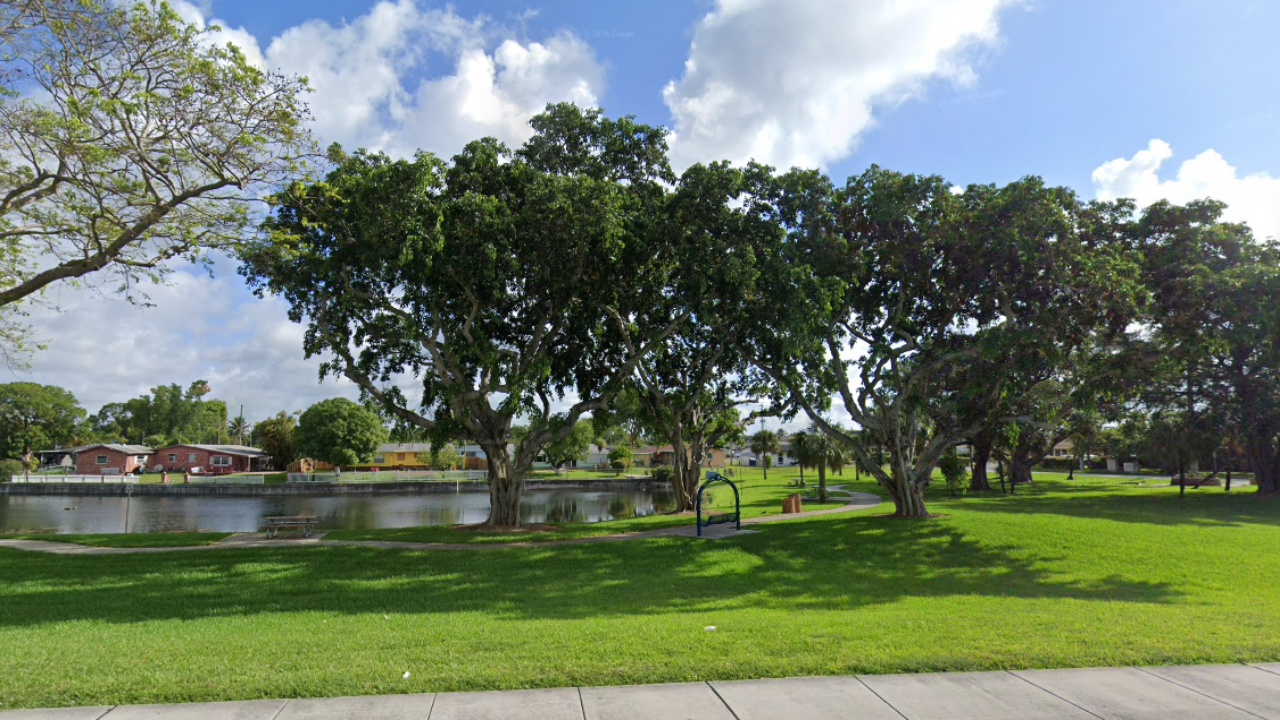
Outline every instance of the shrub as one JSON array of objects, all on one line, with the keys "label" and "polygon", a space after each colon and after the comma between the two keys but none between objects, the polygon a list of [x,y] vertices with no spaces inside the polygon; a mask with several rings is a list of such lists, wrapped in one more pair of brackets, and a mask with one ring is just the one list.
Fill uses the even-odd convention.
[{"label": "shrub", "polygon": [[629,446],[619,445],[609,451],[608,458],[611,467],[617,470],[628,469],[632,467],[633,461],[633,454],[632,450]]},{"label": "shrub", "polygon": [[949,495],[953,497],[964,494],[967,488],[967,482],[969,478],[966,462],[951,448],[939,459],[939,468],[944,477]]},{"label": "shrub", "polygon": [[674,479],[674,470],[670,467],[665,466],[652,469],[651,475],[655,481],[662,482],[672,482]]},{"label": "shrub", "polygon": [[1057,472],[1069,472],[1077,461],[1071,457],[1046,457],[1037,467],[1040,469]]},{"label": "shrub", "polygon": [[14,459],[5,459],[0,461],[0,482],[11,482],[13,475],[21,475],[25,469],[22,461]]}]

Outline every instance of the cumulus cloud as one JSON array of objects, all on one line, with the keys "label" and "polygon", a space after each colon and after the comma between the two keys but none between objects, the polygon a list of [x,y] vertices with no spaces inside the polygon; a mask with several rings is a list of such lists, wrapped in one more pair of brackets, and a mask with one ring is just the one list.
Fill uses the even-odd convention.
[{"label": "cumulus cloud", "polygon": [[670,82],[662,93],[674,120],[673,157],[678,167],[723,157],[740,163],[752,158],[778,166],[821,166],[850,154],[860,134],[874,123],[874,108],[902,102],[921,93],[930,80],[942,79],[965,85],[973,81],[972,50],[992,44],[998,37],[998,12],[1011,0],[717,0],[715,8],[698,23],[682,79]]},{"label": "cumulus cloud", "polygon": [[[604,71],[589,44],[564,31],[534,42],[482,16],[463,18],[450,7],[434,10],[411,0],[382,0],[356,19],[336,25],[314,19],[289,28],[264,44],[243,28],[222,21],[210,14],[210,4],[180,0],[172,5],[190,23],[221,28],[207,41],[236,44],[253,65],[307,76],[314,91],[309,100],[314,117],[313,130],[321,140],[409,155],[420,147],[448,157],[467,141],[489,134],[515,146],[529,137],[528,120],[549,102],[568,101],[594,106],[604,88]],[[329,396],[359,397],[355,386],[342,379],[318,383],[318,361],[303,359],[301,327],[288,321],[283,299],[256,300],[248,293],[231,260],[220,257],[212,277],[195,267],[178,268],[169,285],[147,289],[151,307],[134,306],[110,292],[110,285],[91,277],[85,286],[59,286],[26,318],[48,348],[33,357],[34,367],[4,381],[27,380],[67,387],[92,412],[105,403],[142,395],[156,385],[208,379],[215,397],[227,401],[234,413],[242,403],[251,421],[285,410],[298,410]],[[444,58],[440,68],[427,66]]]},{"label": "cumulus cloud", "polygon": [[175,383],[185,386],[196,379],[207,379],[213,389],[212,397],[225,400],[234,414],[243,403],[247,418],[257,420],[283,410],[301,410],[320,399],[341,395],[356,399],[359,391],[347,380],[318,381],[318,361],[303,359],[301,326],[289,322],[284,301],[274,297],[260,301],[251,297],[228,258],[219,258],[213,277],[199,268],[187,266],[174,271],[169,284],[148,289],[151,307],[136,306],[113,294],[66,286],[51,291],[48,305],[33,307],[29,319],[48,347],[36,354],[31,371],[14,373],[7,381],[22,380],[65,386],[91,413],[106,402],[117,402],[144,394],[156,385]]},{"label": "cumulus cloud", "polygon": [[1174,179],[1162,180],[1159,174],[1161,167],[1174,156],[1173,148],[1163,140],[1153,138],[1146,149],[1137,152],[1130,158],[1117,158],[1102,164],[1091,175],[1098,199],[1132,198],[1142,207],[1163,199],[1180,204],[1199,199],[1211,198],[1227,203],[1226,220],[1248,223],[1259,237],[1280,238],[1280,179],[1264,173],[1243,176],[1216,151],[1209,149],[1181,163]]},{"label": "cumulus cloud", "polygon": [[[605,85],[604,70],[590,45],[574,34],[562,31],[540,41],[527,40],[484,16],[464,19],[451,8],[427,8],[412,0],[383,0],[355,19],[337,26],[315,19],[284,30],[262,49],[256,38],[243,30],[206,17],[198,7],[184,1],[179,11],[192,22],[215,24],[223,29],[213,39],[238,44],[252,63],[308,77],[314,93],[310,98],[315,132],[322,140],[410,155],[420,147],[448,157],[474,138],[492,136],[516,146],[532,134],[527,121],[550,102],[571,101],[584,106],[596,105]],[[446,57],[450,72],[436,73],[427,64],[431,57]]]}]

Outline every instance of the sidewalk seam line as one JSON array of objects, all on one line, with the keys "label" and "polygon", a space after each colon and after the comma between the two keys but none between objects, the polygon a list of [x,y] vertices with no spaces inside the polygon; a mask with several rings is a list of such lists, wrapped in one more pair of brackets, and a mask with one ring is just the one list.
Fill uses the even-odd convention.
[{"label": "sidewalk seam line", "polygon": [[[1263,720],[1266,718],[1244,708],[1237,706],[1226,700],[1199,690],[1171,679],[1152,672],[1143,667],[1137,666],[1130,666],[1135,669],[1146,674],[1174,685],[1180,687],[1209,699]],[[1246,668],[1251,666],[1244,665]]]},{"label": "sidewalk seam line", "polygon": [[111,706],[100,715],[94,720],[100,720],[119,706]]},{"label": "sidewalk seam line", "polygon": [[1276,675],[1280,675],[1280,672],[1269,669],[1256,664],[1250,663],[1246,663],[1247,666],[1251,667]]},{"label": "sidewalk seam line", "polygon": [[720,701],[734,719],[735,720],[740,720],[736,713],[714,686],[712,685],[711,681],[704,681],[704,683]]},{"label": "sidewalk seam line", "polygon": [[291,698],[286,698],[280,707],[272,717],[272,720],[277,720],[277,719],[292,700]]},{"label": "sidewalk seam line", "polygon": [[432,693],[431,703],[429,707],[428,712],[424,720],[429,720],[434,710],[434,704],[438,698],[440,693]]},{"label": "sidewalk seam line", "polygon": [[[576,688],[578,696],[580,705],[580,709],[583,719],[586,720],[585,703],[582,694],[582,689],[580,685]],[[429,718],[426,720],[430,720]]]},{"label": "sidewalk seam line", "polygon": [[910,720],[904,713],[883,697],[878,694],[874,689],[863,680],[861,676],[855,675],[853,677],[878,699],[893,711],[905,720]]},{"label": "sidewalk seam line", "polygon": [[1087,714],[1100,720],[1106,720],[1102,716],[1043,687],[1020,675],[1013,671],[1006,670],[1004,672],[1046,693],[1078,709]]}]

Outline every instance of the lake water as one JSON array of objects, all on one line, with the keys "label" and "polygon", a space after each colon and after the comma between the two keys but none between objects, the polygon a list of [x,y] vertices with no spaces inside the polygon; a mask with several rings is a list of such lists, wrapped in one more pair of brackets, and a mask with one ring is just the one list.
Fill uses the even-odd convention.
[{"label": "lake water", "polygon": [[[0,496],[0,532],[115,533],[128,532],[172,532],[183,531],[254,532],[261,528],[266,515],[315,515],[318,519],[317,527],[322,530],[387,528],[478,523],[487,520],[489,505],[487,492],[378,495],[231,497],[184,497]],[[526,490],[522,507],[522,520],[531,523],[590,522],[647,515],[674,509],[674,499],[670,491],[626,490],[612,491],[566,490]]]}]

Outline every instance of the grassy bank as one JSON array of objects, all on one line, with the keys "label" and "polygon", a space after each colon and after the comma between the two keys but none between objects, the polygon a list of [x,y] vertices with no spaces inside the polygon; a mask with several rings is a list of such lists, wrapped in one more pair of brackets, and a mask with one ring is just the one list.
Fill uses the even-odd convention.
[{"label": "grassy bank", "polygon": [[9,707],[607,684],[838,673],[1280,660],[1280,553],[1280,504],[1241,490],[1199,489],[1180,501],[1176,488],[1115,478],[1062,481],[1043,473],[1039,482],[1013,496],[931,497],[936,520],[904,521],[883,517],[888,507],[759,526],[761,532],[723,541],[670,538],[544,548],[443,552],[324,547],[89,557],[0,551],[0,699]]}]

